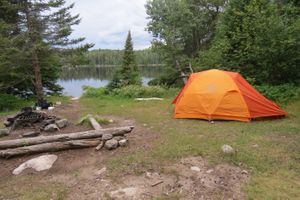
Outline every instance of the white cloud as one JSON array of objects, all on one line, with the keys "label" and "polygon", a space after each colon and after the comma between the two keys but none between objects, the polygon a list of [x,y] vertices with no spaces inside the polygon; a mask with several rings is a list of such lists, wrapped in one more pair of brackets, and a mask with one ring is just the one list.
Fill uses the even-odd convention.
[{"label": "white cloud", "polygon": [[86,37],[86,42],[92,43],[96,44],[94,48],[100,48],[123,49],[128,30],[131,30],[135,50],[136,49],[142,49],[150,46],[151,36],[145,29],[147,24],[146,14],[144,6],[147,0],[67,0],[67,4],[76,3],[72,11],[73,14],[79,14],[82,20],[80,24],[74,27],[73,37]]}]

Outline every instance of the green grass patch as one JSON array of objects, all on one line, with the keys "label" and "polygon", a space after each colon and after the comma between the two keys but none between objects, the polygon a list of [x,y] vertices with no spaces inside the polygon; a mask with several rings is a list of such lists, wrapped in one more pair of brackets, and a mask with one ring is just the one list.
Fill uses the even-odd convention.
[{"label": "green grass patch", "polygon": [[[173,119],[173,115],[174,109],[171,103],[175,95],[169,95],[162,101],[147,101],[137,102],[132,99],[107,96],[99,98],[94,98],[82,97],[81,102],[84,107],[84,112],[89,113],[100,113],[104,115],[115,115],[127,118],[132,118],[141,124],[146,124],[146,127],[152,127],[151,130],[160,133],[160,139],[156,141],[151,149],[144,150],[142,149],[129,155],[116,156],[107,162],[108,168],[112,171],[133,171],[137,173],[152,166],[156,166],[166,162],[170,162],[177,161],[181,158],[188,156],[202,156],[208,160],[211,164],[224,163],[230,163],[234,165],[238,165],[250,171],[251,175],[251,181],[246,185],[245,190],[249,199],[295,199],[297,195],[300,196],[300,184],[295,180],[300,180],[300,124],[300,99],[293,101],[283,107],[289,113],[288,117],[281,119],[272,119],[260,121],[253,121],[249,123],[229,121],[217,121],[213,124],[203,120]],[[231,155],[224,155],[221,151],[222,144],[230,144],[237,152]]]},{"label": "green grass patch", "polygon": [[[69,193],[67,186],[57,182],[52,182],[48,183],[42,182],[37,182],[37,180],[31,176],[22,176],[18,177],[14,177],[10,178],[6,181],[2,181],[0,193],[0,199],[11,199],[34,200],[38,200],[51,199],[62,200],[66,199]],[[27,184],[22,184],[22,183],[26,183]]]}]

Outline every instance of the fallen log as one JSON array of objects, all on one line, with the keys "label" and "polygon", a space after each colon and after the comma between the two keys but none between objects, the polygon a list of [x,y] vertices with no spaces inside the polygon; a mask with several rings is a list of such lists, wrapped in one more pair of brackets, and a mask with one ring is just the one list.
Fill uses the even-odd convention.
[{"label": "fallen log", "polygon": [[95,118],[90,115],[89,114],[88,120],[89,118],[90,123],[95,130],[99,130],[102,129],[101,125],[97,122]]},{"label": "fallen log", "polygon": [[0,150],[0,158],[10,158],[15,156],[19,156],[21,155],[38,153],[47,152],[51,152],[69,149],[76,149],[81,148],[94,147],[98,145],[100,140],[96,139],[92,139],[94,140],[73,140],[61,142],[56,142],[39,144],[30,146],[16,148],[12,149]]},{"label": "fallen log", "polygon": [[[46,136],[41,136],[33,138],[25,138],[12,140],[0,141],[0,149],[4,149],[11,148],[27,146],[45,143],[61,141],[78,140],[82,139],[86,139],[97,138],[102,137],[103,134],[113,134],[111,135],[116,136],[123,135],[129,133],[133,130],[134,126],[124,126],[126,127],[110,128],[98,130],[94,130],[82,132],[80,132],[65,134]],[[99,144],[99,139],[98,142]]]}]

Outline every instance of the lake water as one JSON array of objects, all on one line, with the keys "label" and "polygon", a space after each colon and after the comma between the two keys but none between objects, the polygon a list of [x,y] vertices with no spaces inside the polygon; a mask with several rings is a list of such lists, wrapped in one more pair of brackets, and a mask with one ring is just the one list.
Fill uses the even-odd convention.
[{"label": "lake water", "polygon": [[[115,70],[118,68],[116,67],[77,67],[73,68],[64,68],[58,81],[58,85],[59,84],[64,88],[63,92],[65,95],[79,97],[83,92],[82,86],[102,87],[107,85],[111,79]],[[162,70],[162,66],[140,66],[139,68],[142,78],[143,85],[147,85],[149,81],[156,77],[157,77],[161,74]]]}]

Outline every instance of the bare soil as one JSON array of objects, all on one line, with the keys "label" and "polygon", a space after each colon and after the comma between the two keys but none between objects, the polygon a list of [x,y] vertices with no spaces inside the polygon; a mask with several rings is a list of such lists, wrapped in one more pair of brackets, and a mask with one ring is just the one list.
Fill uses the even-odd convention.
[{"label": "bare soil", "polygon": [[[114,116],[103,116],[114,120],[114,122],[103,127],[114,127],[128,125],[134,125],[135,129],[132,133],[128,134],[129,144],[127,147],[117,149],[112,151],[102,150],[97,152],[93,148],[55,152],[53,154],[57,155],[58,159],[50,170],[40,172],[36,172],[30,169],[25,170],[18,176],[19,180],[15,182],[13,187],[4,183],[13,177],[12,171],[22,163],[39,155],[32,155],[14,158],[7,160],[0,160],[0,189],[6,189],[17,190],[27,184],[31,186],[48,183],[61,183],[67,187],[69,191],[68,199],[147,199],[152,199],[155,197],[160,197],[164,199],[201,199],[205,200],[214,199],[246,199],[245,195],[242,190],[242,186],[249,178],[249,174],[238,167],[225,164],[213,166],[209,165],[206,160],[200,157],[190,157],[182,159],[179,163],[159,164],[151,168],[144,168],[141,166],[140,173],[124,173],[110,174],[105,168],[105,162],[110,159],[116,156],[128,155],[141,149],[151,149],[160,137],[159,133],[153,131],[135,122],[135,119],[124,119]],[[75,126],[76,122],[82,117],[79,101],[74,101],[67,105],[59,105],[54,110],[46,112],[68,119],[71,123],[69,126],[63,129],[56,134],[82,131],[92,129],[87,126]],[[12,135],[1,139],[9,139],[21,137],[20,135],[29,130],[16,130]],[[198,167],[199,171],[193,171],[190,167]],[[31,178],[29,179],[21,179],[22,176]],[[21,196],[16,199],[22,199]],[[3,121],[4,117],[0,119]]]}]

